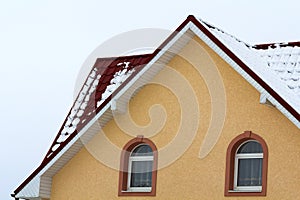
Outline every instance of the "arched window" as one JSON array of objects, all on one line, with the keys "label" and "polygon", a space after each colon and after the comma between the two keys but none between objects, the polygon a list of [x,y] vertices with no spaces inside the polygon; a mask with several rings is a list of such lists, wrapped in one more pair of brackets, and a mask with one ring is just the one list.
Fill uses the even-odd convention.
[{"label": "arched window", "polygon": [[260,143],[254,140],[250,140],[245,142],[239,147],[235,156],[235,169],[234,186],[234,190],[240,190],[244,191],[248,190],[255,191],[261,191],[262,187],[262,168],[263,152]]},{"label": "arched window", "polygon": [[140,191],[149,192],[151,191],[152,183],[152,179],[153,157],[153,152],[150,146],[146,144],[140,144],[132,151],[130,157],[129,156],[128,177],[127,190],[130,191]]},{"label": "arched window", "polygon": [[153,142],[146,138],[140,136],[128,142],[124,147],[122,152],[121,159],[119,178],[119,196],[155,196],[156,190],[156,184],[157,170],[156,172],[157,164],[157,151],[156,147]]},{"label": "arched window", "polygon": [[255,134],[250,131],[245,131],[244,133],[238,136],[232,141],[228,147],[227,152],[226,166],[225,187],[225,196],[266,196],[267,179],[268,151],[267,146],[264,140],[259,136]]}]

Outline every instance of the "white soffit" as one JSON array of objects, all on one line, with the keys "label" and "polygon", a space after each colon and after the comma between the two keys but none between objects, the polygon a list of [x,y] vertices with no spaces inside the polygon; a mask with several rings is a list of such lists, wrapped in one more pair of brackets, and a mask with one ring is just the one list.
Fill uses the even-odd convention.
[{"label": "white soffit", "polygon": [[38,176],[37,176],[29,182],[16,196],[16,198],[25,198],[23,199],[32,198],[38,198],[39,196],[40,177]]}]

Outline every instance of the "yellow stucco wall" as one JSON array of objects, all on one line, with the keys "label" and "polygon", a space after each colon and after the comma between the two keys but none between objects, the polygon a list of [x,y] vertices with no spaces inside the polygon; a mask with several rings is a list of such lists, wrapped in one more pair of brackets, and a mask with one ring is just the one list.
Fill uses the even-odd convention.
[{"label": "yellow stucco wall", "polygon": [[[205,56],[210,55],[222,78],[226,93],[226,117],[220,138],[210,153],[203,159],[199,159],[199,151],[209,126],[211,118],[211,100],[209,91],[204,80],[191,65],[188,61],[178,56],[174,57],[168,65],[182,74],[188,80],[196,94],[200,111],[199,128],[192,144],[182,156],[169,166],[158,171],[157,178],[157,192],[155,197],[118,197],[118,184],[119,172],[104,165],[96,159],[84,148],[64,166],[62,170],[53,177],[51,200],[74,199],[165,199],[241,199],[240,197],[224,197],[225,168],[226,150],[232,139],[246,130],[250,130],[264,138],[269,148],[268,184],[266,197],[243,197],[242,199],[253,199],[261,198],[268,199],[298,199],[300,195],[300,173],[299,169],[300,159],[300,138],[299,129],[275,108],[259,104],[259,93],[224,61],[200,40],[195,38],[206,53],[194,55],[195,47],[191,43],[182,50],[184,55],[188,53],[198,59],[206,60]],[[129,108],[131,116],[136,123],[143,126],[151,122],[147,111],[152,105],[159,104],[163,106],[167,114],[167,120],[162,130],[150,139],[161,149],[169,143],[176,135],[180,123],[181,112],[178,100],[171,90],[156,84],[151,84],[146,86],[130,101]],[[104,132],[111,142],[121,148],[133,137],[126,135],[117,125],[113,119],[104,127]],[[154,78],[158,80],[170,78],[167,70],[163,70]],[[114,159],[119,163],[119,156]]]}]

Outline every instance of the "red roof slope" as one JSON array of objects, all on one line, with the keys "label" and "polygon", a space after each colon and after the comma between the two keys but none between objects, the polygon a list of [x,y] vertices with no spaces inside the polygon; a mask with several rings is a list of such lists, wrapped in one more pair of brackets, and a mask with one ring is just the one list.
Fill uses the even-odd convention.
[{"label": "red roof slope", "polygon": [[[60,149],[64,147],[66,143],[76,135],[106,104],[110,101],[112,93],[107,93],[111,95],[103,97],[108,86],[113,84],[112,81],[117,75],[123,71],[134,73],[138,72],[144,65],[148,63],[151,57],[151,54],[146,54],[144,55],[126,56],[120,57],[102,58],[98,58],[92,70],[86,80],[78,96],[65,120],[54,141],[44,159],[43,162],[47,162],[53,158]],[[124,81],[120,80],[119,82],[120,86]]]},{"label": "red roof slope", "polygon": [[[121,57],[99,58],[96,61],[89,75],[85,81],[74,103],[60,129],[51,146],[41,164],[14,192],[16,194],[35,176],[39,173],[41,169],[49,163],[82,129],[110,100],[112,95],[119,90],[118,86],[127,80],[122,79],[122,75],[127,75],[126,78],[132,75],[133,76],[148,63],[151,58],[152,54],[144,54],[146,55],[125,56]],[[115,85],[115,86],[113,91],[107,92],[107,87]],[[114,84],[114,79],[119,79],[117,82],[118,85]]]}]

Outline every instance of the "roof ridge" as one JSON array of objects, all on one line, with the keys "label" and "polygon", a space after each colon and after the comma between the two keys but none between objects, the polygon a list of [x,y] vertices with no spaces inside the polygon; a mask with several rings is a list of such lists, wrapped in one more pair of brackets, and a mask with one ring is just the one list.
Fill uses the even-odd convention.
[{"label": "roof ridge", "polygon": [[282,42],[266,43],[252,45],[254,46],[252,47],[258,50],[264,50],[269,48],[286,47],[300,47],[300,41],[295,41],[293,42]]}]

